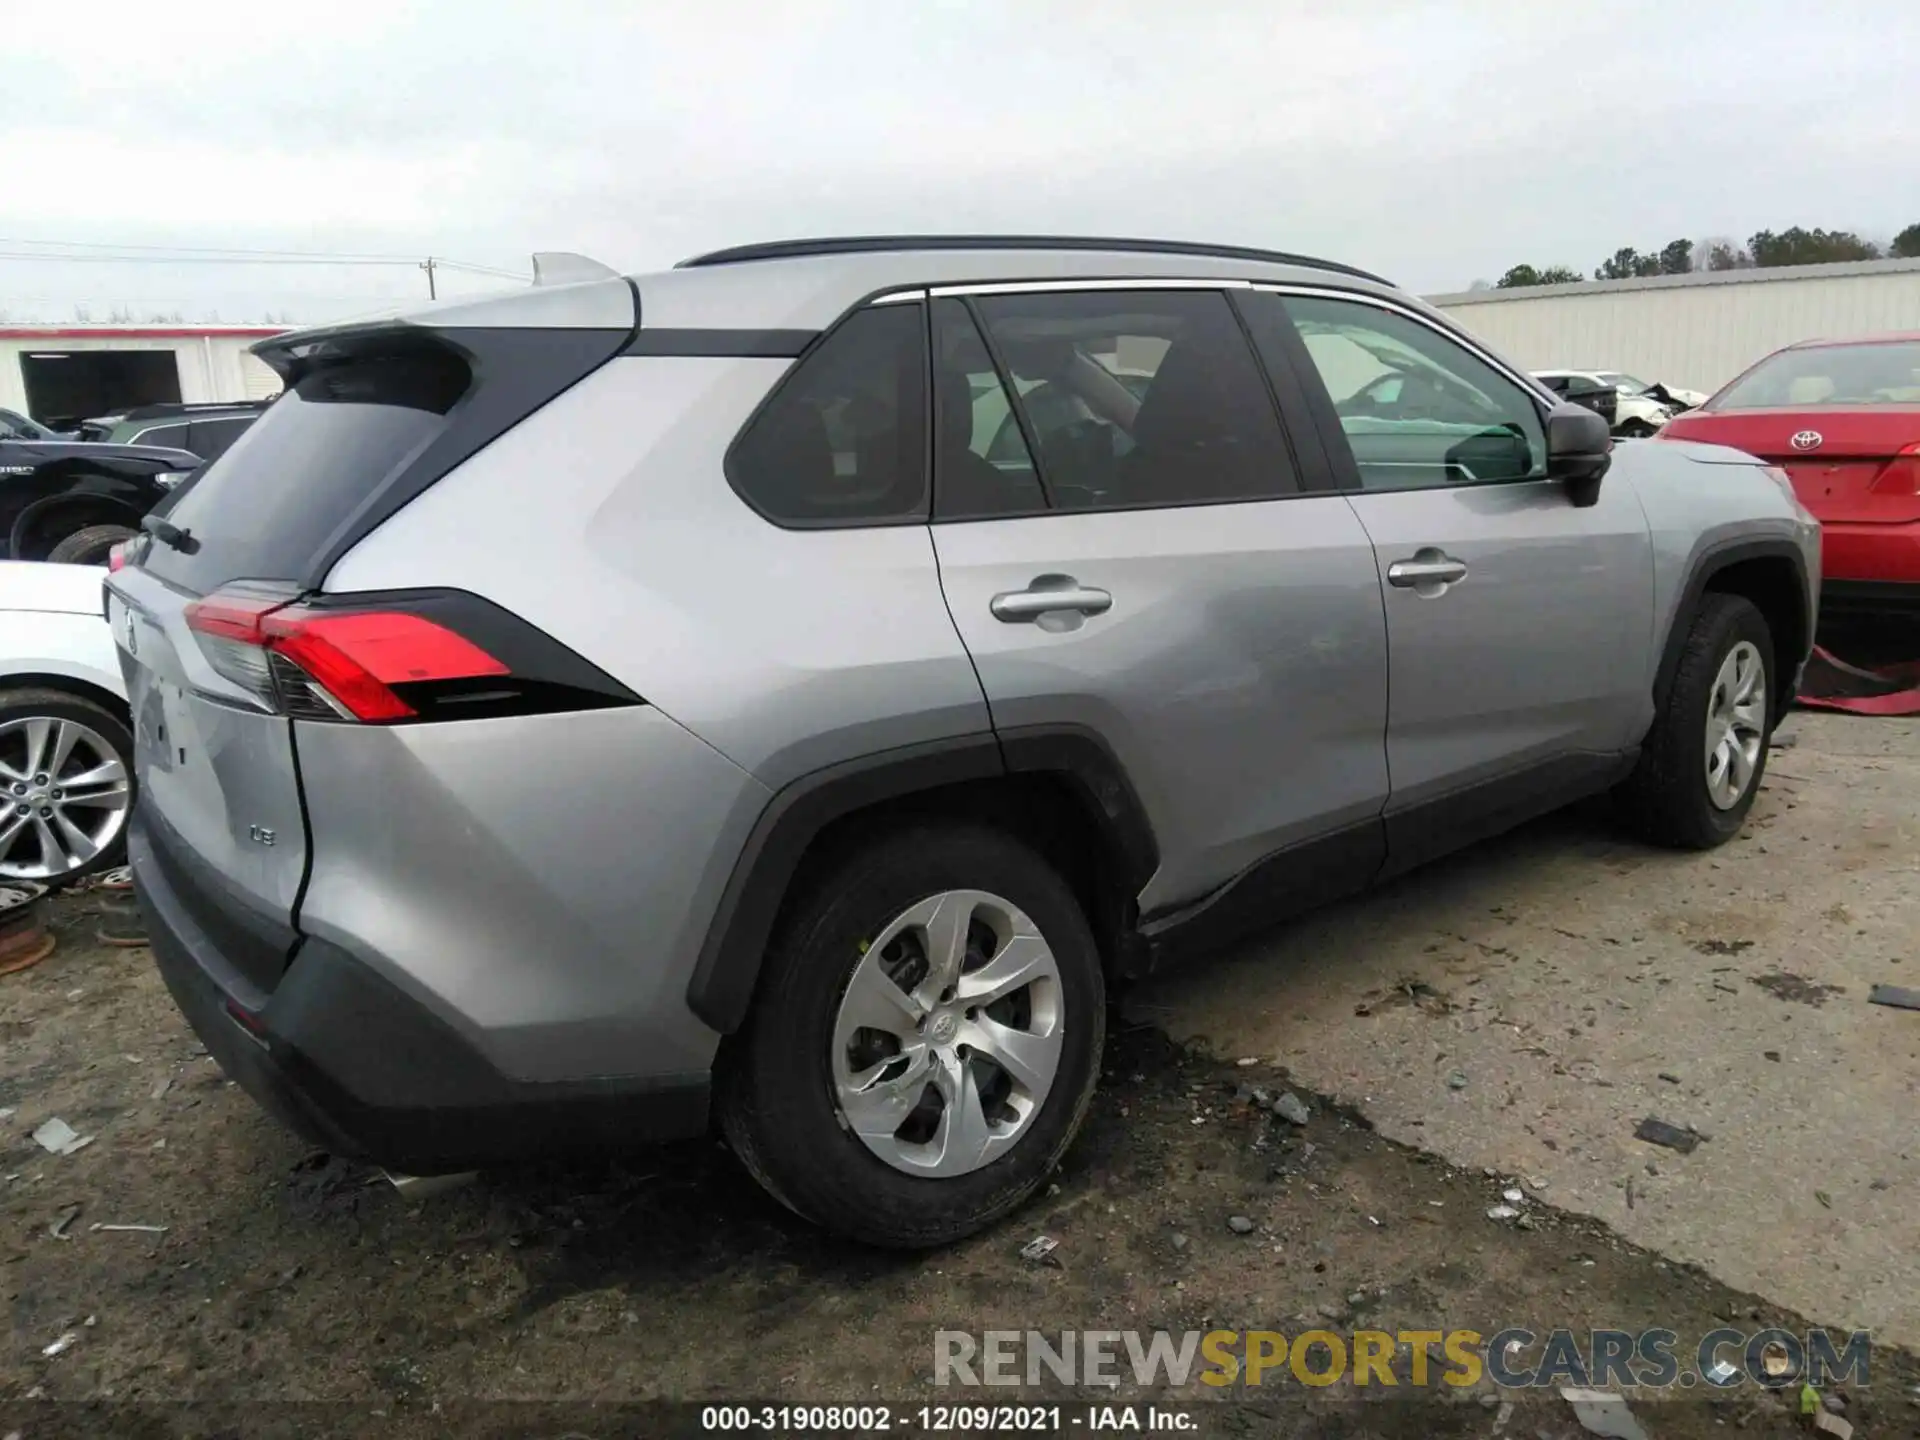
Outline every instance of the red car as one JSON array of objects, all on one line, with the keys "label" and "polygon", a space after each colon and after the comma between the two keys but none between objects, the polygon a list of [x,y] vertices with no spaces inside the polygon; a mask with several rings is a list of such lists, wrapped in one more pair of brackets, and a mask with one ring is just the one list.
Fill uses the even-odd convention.
[{"label": "red car", "polygon": [[1659,432],[1660,438],[1729,445],[1778,465],[1788,473],[1802,504],[1823,522],[1823,607],[1861,603],[1920,611],[1920,335],[1892,335],[1852,341],[1806,341],[1775,352],[1720,389],[1698,409],[1676,416]]}]

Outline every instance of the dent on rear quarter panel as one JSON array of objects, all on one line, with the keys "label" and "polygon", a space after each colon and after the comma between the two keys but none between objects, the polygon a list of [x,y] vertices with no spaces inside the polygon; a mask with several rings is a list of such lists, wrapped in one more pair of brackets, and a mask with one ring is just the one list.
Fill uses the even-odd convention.
[{"label": "dent on rear quarter panel", "polygon": [[727,446],[791,362],[772,358],[631,357],[616,359],[457,469],[353,549],[327,578],[330,592],[435,585],[471,590],[504,606],[587,657],[773,789],[814,769],[899,746],[989,732],[986,703],[941,591],[930,535],[924,525],[802,531],[781,529],[758,516],[732,491],[722,468]]},{"label": "dent on rear quarter panel", "polygon": [[641,706],[532,717],[387,727],[301,722],[296,732],[312,837],[312,871],[300,911],[300,929],[350,950],[462,1032],[504,1073],[525,1081],[684,1073],[708,1068],[718,1037],[685,1009],[688,979],[732,860],[769,795],[748,776],[655,709]]}]

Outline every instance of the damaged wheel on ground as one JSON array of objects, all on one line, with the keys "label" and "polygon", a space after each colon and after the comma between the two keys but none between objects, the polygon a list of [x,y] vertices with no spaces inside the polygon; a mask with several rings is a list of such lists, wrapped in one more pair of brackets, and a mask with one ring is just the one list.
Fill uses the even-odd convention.
[{"label": "damaged wheel on ground", "polygon": [[991,1224],[1025,1201],[1060,1160],[1083,1120],[1095,1086],[1104,1035],[1104,987],[1097,946],[1070,888],[1037,854],[1001,832],[957,825],[895,831],[809,878],[769,958],[749,1022],[726,1058],[720,1096],[722,1125],[737,1155],[767,1189],[802,1216],[852,1238],[891,1247],[930,1247],[952,1242]]}]

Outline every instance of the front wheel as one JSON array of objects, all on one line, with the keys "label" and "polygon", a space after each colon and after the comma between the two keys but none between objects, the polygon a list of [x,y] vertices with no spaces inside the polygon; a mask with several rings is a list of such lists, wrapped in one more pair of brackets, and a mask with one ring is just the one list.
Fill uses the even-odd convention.
[{"label": "front wheel", "polygon": [[776,1198],[810,1220],[857,1240],[892,1247],[932,1247],[956,1241],[993,1223],[1023,1202],[1060,1160],[1085,1116],[1095,1086],[1104,1038],[1104,985],[1096,944],[1070,888],[1038,855],[1000,832],[956,824],[893,831],[813,878],[774,947],[749,1021],[722,1070],[719,1106],[723,1130],[744,1164]]},{"label": "front wheel", "polygon": [[1637,767],[1619,795],[1629,819],[1649,840],[1676,848],[1705,849],[1721,845],[1738,833],[1751,808],[1763,778],[1773,720],[1771,678],[1774,651],[1770,629],[1757,607],[1740,596],[1708,593],[1702,600],[1692,619],[1665,703],[1645,740]]},{"label": "front wheel", "polygon": [[1654,434],[1654,427],[1644,420],[1632,419],[1623,423],[1615,433],[1619,438],[1630,439],[1647,439]]}]

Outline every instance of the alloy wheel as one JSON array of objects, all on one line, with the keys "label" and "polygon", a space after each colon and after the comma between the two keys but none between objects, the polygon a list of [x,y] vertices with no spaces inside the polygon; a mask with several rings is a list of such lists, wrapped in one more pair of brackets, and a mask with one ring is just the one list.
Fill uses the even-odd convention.
[{"label": "alloy wheel", "polygon": [[0,723],[0,879],[55,881],[84,867],[119,838],[128,816],[132,791],[126,765],[107,739],[82,722],[54,716],[27,716]]}]

